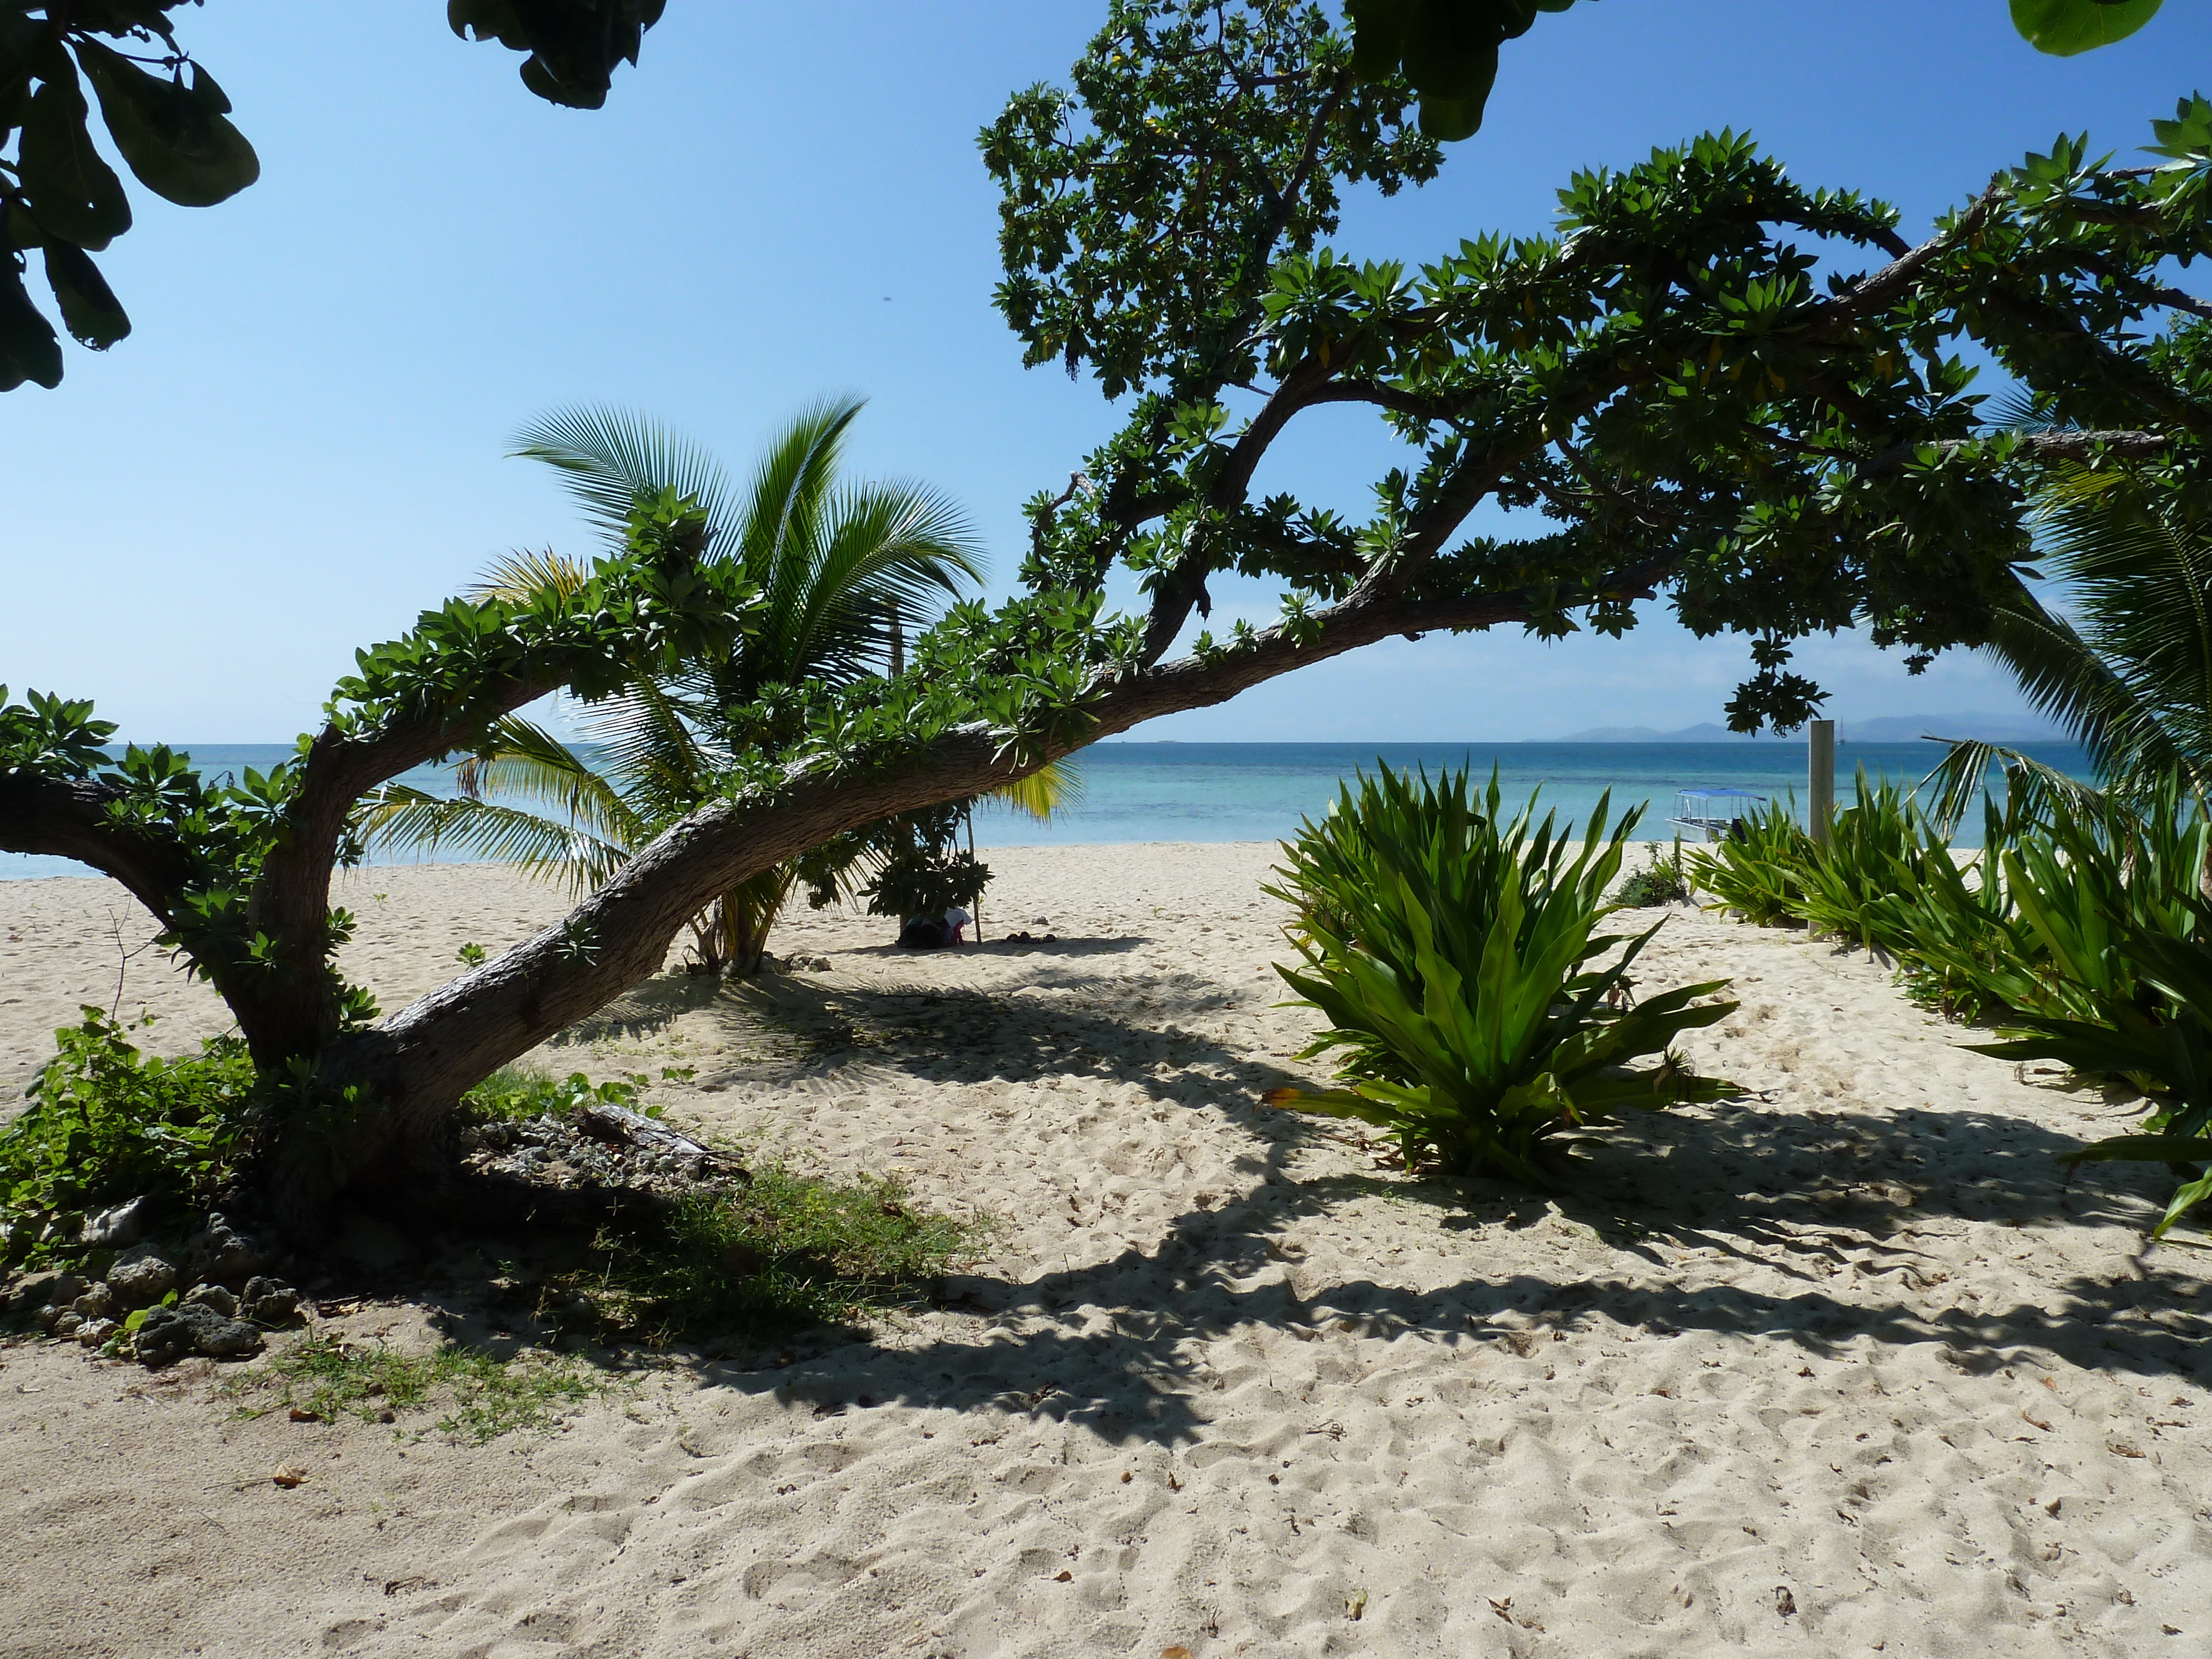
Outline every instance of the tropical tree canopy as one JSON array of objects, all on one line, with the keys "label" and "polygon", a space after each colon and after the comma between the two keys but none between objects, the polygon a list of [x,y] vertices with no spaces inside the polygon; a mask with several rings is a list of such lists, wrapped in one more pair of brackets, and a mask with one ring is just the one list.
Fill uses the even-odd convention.
[{"label": "tropical tree canopy", "polygon": [[[131,208],[118,178],[94,145],[88,84],[112,146],[146,190],[182,206],[213,205],[254,182],[260,165],[219,84],[177,40],[171,15],[192,0],[0,0],[0,392],[31,382],[53,388],[64,373],[59,337],[25,284],[28,253],[40,252],[56,317],[79,343],[102,351],[130,334],[128,315],[91,257],[131,226]],[[1423,131],[1437,139],[1465,138],[1478,129],[1503,42],[1526,32],[1538,12],[1565,10],[1574,0],[1346,0],[1358,37],[1358,72],[1368,82],[1408,78],[1419,97]],[[447,0],[447,21],[457,36],[492,40],[524,55],[519,75],[529,91],[555,104],[592,110],[603,106],[619,63],[637,64],[645,33],[661,19],[666,0]],[[2157,11],[2161,0],[2008,0],[2020,32],[2043,51],[2069,55],[2129,35]]]}]

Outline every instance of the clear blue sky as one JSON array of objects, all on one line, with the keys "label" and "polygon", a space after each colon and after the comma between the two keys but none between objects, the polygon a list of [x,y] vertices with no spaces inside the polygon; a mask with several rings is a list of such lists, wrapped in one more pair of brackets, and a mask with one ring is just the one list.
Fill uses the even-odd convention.
[{"label": "clear blue sky", "polygon": [[[520,87],[512,53],[453,39],[434,0],[348,6],[216,0],[179,19],[185,40],[222,80],[264,161],[262,182],[218,209],[185,211],[137,193],[137,225],[103,262],[137,330],[104,357],[70,348],[63,388],[0,397],[0,449],[9,471],[0,542],[0,682],[91,696],[135,738],[282,741],[307,723],[356,645],[394,634],[505,548],[589,542],[543,470],[502,457],[516,425],[555,404],[602,399],[643,407],[743,464],[765,432],[820,393],[865,393],[857,465],[927,479],[967,505],[986,533],[1002,590],[1017,563],[1023,499],[1066,475],[1115,419],[1091,383],[1020,368],[1018,345],[992,310],[997,203],[972,141],[1013,88],[1060,75],[1104,14],[1099,0],[974,3],[675,0],[603,112],[554,110]],[[2212,83],[2212,5],[2179,0],[2133,41],[2071,61],[2040,58],[2010,32],[2002,0],[1604,0],[1550,17],[1508,51],[1487,125],[1423,192],[1353,204],[1340,246],[1419,262],[1483,229],[1540,230],[1572,168],[1625,162],[1707,127],[1748,128],[1802,180],[1867,189],[1902,206],[1906,235],[2063,127],[2132,148],[2179,95]],[[1540,738],[1599,722],[1673,726],[1713,719],[1746,665],[1741,647],[1654,624],[1622,643],[1486,636],[1380,646],[1151,730],[1185,738]],[[1840,718],[2018,706],[2003,677],[1962,656],[1916,682],[1861,641],[1807,648]],[[1271,464],[1271,479],[1315,502],[1357,508],[1389,453],[1346,412]],[[1223,604],[1269,616],[1272,599],[1231,590]]]}]

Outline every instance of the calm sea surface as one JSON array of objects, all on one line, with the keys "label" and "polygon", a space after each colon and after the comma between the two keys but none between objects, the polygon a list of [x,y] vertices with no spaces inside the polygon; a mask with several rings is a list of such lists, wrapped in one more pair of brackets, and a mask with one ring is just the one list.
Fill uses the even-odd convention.
[{"label": "calm sea surface", "polygon": [[[988,805],[976,815],[979,845],[1014,846],[1174,842],[1209,842],[1277,840],[1294,833],[1303,817],[1324,813],[1343,781],[1382,762],[1401,769],[1473,767],[1484,780],[1495,765],[1505,798],[1516,804],[1540,786],[1542,803],[1579,824],[1605,790],[1612,791],[1613,815],[1632,803],[1649,803],[1638,837],[1666,840],[1680,791],[1730,788],[1803,804],[1808,757],[1802,743],[1765,742],[1735,744],[1342,744],[1106,743],[1077,757],[1085,792],[1077,809],[1048,826]],[[1923,742],[1838,744],[1838,801],[1849,804],[1855,769],[1908,785],[1918,782],[1942,755],[1939,745]],[[291,753],[285,745],[207,745],[191,751],[204,773],[268,768]],[[93,873],[73,860],[0,854],[0,878]],[[2070,744],[2021,744],[2035,757],[2077,776],[2089,776],[2085,756]],[[442,770],[423,769],[402,781],[433,793],[449,793]],[[380,855],[377,863],[407,861],[407,858]]]}]

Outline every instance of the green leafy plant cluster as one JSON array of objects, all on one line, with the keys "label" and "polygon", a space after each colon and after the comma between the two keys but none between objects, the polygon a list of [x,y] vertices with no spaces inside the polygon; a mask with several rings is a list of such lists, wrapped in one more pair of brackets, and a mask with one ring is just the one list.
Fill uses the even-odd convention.
[{"label": "green leafy plant cluster", "polygon": [[1800,861],[1794,913],[1816,933],[1874,948],[1878,942],[1894,951],[1910,943],[1910,912],[1899,921],[1893,901],[1900,895],[1917,895],[1927,887],[1930,866],[1951,861],[1948,840],[1930,830],[1908,793],[1887,781],[1870,783],[1862,767],[1856,776],[1855,804],[1833,816],[1825,844],[1806,836],[1790,844]]},{"label": "green leafy plant cluster", "polygon": [[[1354,69],[1362,81],[1404,78],[1419,95],[1422,132],[1447,142],[1464,138],[1477,131],[1498,71],[1501,44],[1525,33],[1539,14],[1568,11],[1576,0],[1346,0],[1355,40]],[[2021,35],[2044,53],[2069,57],[2125,38],[2158,13],[2162,0],[2009,0],[2010,18]]]},{"label": "green leafy plant cluster", "polygon": [[1920,1000],[1966,1018],[2017,1013],[2093,1018],[2100,999],[2118,999],[2147,1010],[2160,1000],[2141,980],[2119,940],[2130,933],[2189,938],[2200,880],[2212,857],[2212,823],[2173,777],[2142,803],[2080,790],[2046,818],[1985,801],[1984,848],[1963,865],[1941,827],[1893,785],[1870,783],[1861,772],[1856,804],[1836,813],[1826,846],[1817,843],[1777,805],[1745,823],[1741,836],[1688,854],[1694,882],[1719,904],[1764,926],[1790,921],[1893,957]]},{"label": "green leafy plant cluster", "polygon": [[1734,911],[1756,925],[1774,926],[1797,920],[1801,896],[1800,874],[1811,844],[1785,804],[1771,801],[1736,820],[1723,842],[1692,849],[1686,856],[1686,868],[1693,886],[1712,896],[1718,906]]},{"label": "green leafy plant cluster", "polygon": [[989,867],[955,845],[955,837],[965,817],[961,804],[908,814],[860,833],[873,869],[861,887],[869,914],[896,917],[939,916],[954,905],[974,907],[991,878]]},{"label": "green leafy plant cluster", "polygon": [[[2002,1041],[1976,1046],[1978,1051],[2011,1060],[2054,1060],[2084,1073],[2123,1075],[2150,1089],[2153,1103],[2140,1133],[2106,1138],[2072,1156],[2070,1161],[2142,1161],[2165,1163],[2182,1178],[2152,1237],[2162,1237],[2190,1211],[2212,1195],[2212,1175],[2202,1167],[2212,1162],[2212,909],[2199,900],[2197,925],[2189,939],[2148,931],[2121,920],[2110,932],[2115,955],[2124,960],[2138,994],[2128,996],[2086,987],[2075,1000],[2087,1017],[2013,1015]],[[2142,1006],[2144,988],[2157,996],[2153,1008]]]},{"label": "green leafy plant cluster", "polygon": [[2143,1131],[2098,1141],[2074,1159],[2152,1161],[2174,1165],[2183,1179],[2153,1235],[2160,1237],[2212,1193],[2212,906],[2203,885],[2212,869],[2212,821],[2176,769],[2127,798],[2014,770],[2005,809],[1984,799],[1984,846],[1970,867],[1954,859],[1947,837],[1894,788],[1861,784],[1857,805],[1837,815],[1827,847],[1820,847],[1778,811],[1765,816],[1741,840],[1692,855],[1698,884],[1758,921],[1796,920],[1893,956],[1915,996],[1955,1016],[1993,1019],[2002,1038],[1974,1049],[2012,1060],[2052,1060],[2086,1073],[2118,1077],[2151,1097]]},{"label": "green leafy plant cluster", "polygon": [[[249,922],[247,896],[268,855],[287,840],[287,817],[296,800],[300,774],[290,763],[205,780],[191,767],[189,756],[166,746],[128,745],[118,757],[108,747],[117,726],[93,717],[93,704],[29,691],[23,703],[12,702],[0,684],[0,782],[12,775],[97,782],[106,787],[94,814],[100,825],[143,844],[138,860],[125,879],[166,925],[156,943],[183,951],[189,975],[208,979],[225,996],[264,987],[293,969],[274,938]],[[319,940],[319,964],[340,1029],[373,1019],[379,1010],[371,994],[341,979],[331,960],[356,929],[355,917],[341,907],[328,909]],[[130,878],[160,876],[160,887]]]},{"label": "green leafy plant cluster", "polygon": [[645,32],[659,21],[666,0],[447,0],[448,25],[462,38],[490,39],[526,56],[518,71],[526,88],[552,104],[595,110],[604,106],[616,66],[623,61],[637,64]]},{"label": "green leafy plant cluster", "polygon": [[1568,1134],[1622,1112],[1723,1097],[1733,1085],[1693,1075],[1671,1048],[1680,1032],[1723,1018],[1736,1004],[1708,1000],[1726,981],[1694,984],[1636,1000],[1629,970],[1658,926],[1635,936],[1597,934],[1638,811],[1629,811],[1607,836],[1608,800],[1602,796],[1576,850],[1549,815],[1532,830],[1533,800],[1506,823],[1495,773],[1486,793],[1471,795],[1466,772],[1415,781],[1386,769],[1344,790],[1331,813],[1285,846],[1280,883],[1266,890],[1293,906],[1301,966],[1277,971],[1330,1025],[1304,1054],[1337,1053],[1343,1090],[1274,1091],[1270,1103],[1374,1124],[1396,1137],[1409,1166],[1428,1164],[1448,1175],[1496,1174],[1547,1187],[1562,1172]]},{"label": "green leafy plant cluster", "polygon": [[103,350],[130,333],[130,319],[92,258],[131,227],[133,213],[123,182],[92,143],[90,88],[112,143],[140,185],[174,204],[193,207],[216,204],[254,182],[259,173],[256,152],[228,117],[233,106],[218,83],[177,41],[168,17],[185,0],[137,0],[136,3],[33,4],[0,3],[0,152],[14,141],[13,156],[0,155],[0,392],[31,380],[52,388],[63,376],[62,351],[52,325],[33,304],[22,280],[28,252],[39,252],[58,316],[70,333],[88,347]]},{"label": "green leafy plant cluster", "polygon": [[143,1195],[173,1211],[207,1202],[223,1188],[256,1125],[255,1073],[240,1042],[229,1036],[210,1039],[197,1055],[170,1059],[145,1057],[129,1036],[153,1023],[149,1018],[131,1027],[88,1006],[81,1024],[56,1032],[58,1054],[30,1086],[27,1106],[0,1131],[0,1266],[52,1259],[78,1248],[79,1224],[88,1212]]},{"label": "green leafy plant cluster", "polygon": [[[661,1108],[640,1104],[640,1092],[650,1079],[641,1073],[594,1085],[586,1074],[575,1072],[561,1079],[523,1066],[504,1066],[464,1095],[460,1106],[466,1115],[478,1121],[530,1119],[549,1115],[561,1116],[596,1103],[617,1106],[650,1116],[659,1116]],[[664,1079],[691,1074],[682,1068],[664,1068]]]},{"label": "green leafy plant cluster", "polygon": [[1681,842],[1678,836],[1670,852],[1662,854],[1656,843],[1652,844],[1648,865],[1643,869],[1633,872],[1622,883],[1614,897],[1621,908],[1645,908],[1684,902],[1689,898],[1690,893]]},{"label": "green leafy plant cluster", "polygon": [[[94,104],[110,143],[141,185],[175,205],[204,208],[224,201],[256,181],[260,164],[252,146],[229,118],[233,106],[219,84],[177,40],[172,15],[202,0],[0,0],[0,392],[32,381],[52,388],[64,373],[59,338],[24,284],[30,253],[40,253],[56,311],[67,331],[86,347],[103,350],[130,334],[131,320],[93,258],[132,227],[132,208],[122,180],[94,143]],[[636,62],[643,33],[658,20],[665,0],[448,0],[448,21],[457,34],[493,39],[526,55],[520,76],[532,92],[555,103],[595,109],[604,102],[617,62]]]}]

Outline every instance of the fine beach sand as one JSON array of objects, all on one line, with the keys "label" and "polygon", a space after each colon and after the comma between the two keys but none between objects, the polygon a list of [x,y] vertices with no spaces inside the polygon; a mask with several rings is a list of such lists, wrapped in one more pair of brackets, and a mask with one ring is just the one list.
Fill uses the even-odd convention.
[{"label": "fine beach sand", "polygon": [[[2166,1172],[2110,1165],[2065,1183],[2057,1153],[2127,1122],[2125,1105],[1968,1052],[1862,955],[1675,908],[1644,963],[1647,987],[1731,975],[1742,1009],[1686,1043],[1696,1064],[1755,1091],[1741,1103],[1640,1121],[1613,1134],[1584,1189],[1562,1198],[1413,1183],[1350,1133],[1256,1106],[1267,1087],[1318,1079],[1303,1011],[1278,1009],[1280,908],[1258,893],[1272,848],[1246,845],[995,850],[983,946],[927,957],[886,950],[881,920],[794,911],[776,943],[810,964],[745,988],[669,975],[641,988],[538,1058],[599,1076],[696,1067],[649,1093],[675,1117],[814,1168],[902,1176],[921,1205],[1001,1218],[1001,1231],[943,1310],[898,1317],[866,1337],[659,1369],[549,1431],[471,1447],[369,1425],[238,1419],[204,1364],[161,1375],[26,1341],[0,1350],[0,1655],[960,1656],[1373,1655],[2190,1655],[2212,1652],[2212,1456],[2201,1255],[2141,1241]],[[0,882],[0,1116],[9,1113],[78,1003],[115,1003],[118,961],[150,925],[104,881]],[[557,896],[495,869],[434,866],[355,872],[340,895],[362,922],[346,965],[393,1007],[449,974],[462,943],[502,947],[556,915]],[[152,1047],[173,1052],[223,1026],[215,999],[148,952],[124,967],[120,1008],[157,1012]],[[421,1340],[419,1312],[369,1305],[345,1329]],[[1058,933],[1056,945],[999,943],[1008,927]],[[310,1472],[295,1491],[268,1479],[284,1462]]]}]

